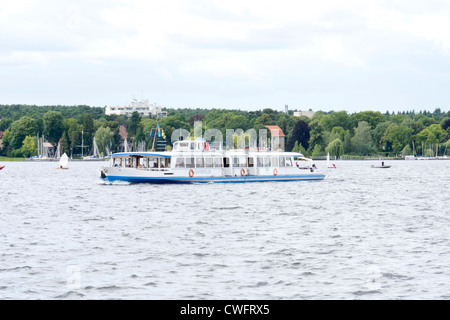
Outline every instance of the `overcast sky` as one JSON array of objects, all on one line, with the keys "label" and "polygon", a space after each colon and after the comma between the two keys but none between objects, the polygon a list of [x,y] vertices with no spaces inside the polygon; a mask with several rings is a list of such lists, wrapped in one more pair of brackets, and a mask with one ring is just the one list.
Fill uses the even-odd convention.
[{"label": "overcast sky", "polygon": [[447,112],[450,106],[450,0],[371,1],[359,0],[288,1],[284,0],[176,0],[162,1],[114,0],[96,1],[0,0],[0,104],[10,104],[115,106],[129,103],[134,98],[144,98],[165,107],[237,108],[247,110],[258,110],[268,107],[281,111],[287,103],[290,109],[357,112],[367,110],[381,111],[434,110],[438,107]]}]

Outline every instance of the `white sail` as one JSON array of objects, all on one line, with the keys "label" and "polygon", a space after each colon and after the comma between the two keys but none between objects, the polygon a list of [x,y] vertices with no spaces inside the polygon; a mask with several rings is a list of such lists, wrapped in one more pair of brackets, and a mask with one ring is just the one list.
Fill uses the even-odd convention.
[{"label": "white sail", "polygon": [[62,169],[67,169],[68,167],[68,157],[66,153],[64,153],[61,157],[59,163],[59,168]]},{"label": "white sail", "polygon": [[96,143],[96,140],[94,136],[93,143],[93,156],[98,158],[100,157],[100,153],[98,147]]}]

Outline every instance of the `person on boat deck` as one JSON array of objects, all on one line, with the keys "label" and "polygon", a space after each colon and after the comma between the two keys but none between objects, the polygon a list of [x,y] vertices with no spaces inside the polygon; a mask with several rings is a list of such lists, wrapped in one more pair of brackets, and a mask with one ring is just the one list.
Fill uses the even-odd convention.
[{"label": "person on boat deck", "polygon": [[384,160],[382,163],[382,166],[384,166]]}]

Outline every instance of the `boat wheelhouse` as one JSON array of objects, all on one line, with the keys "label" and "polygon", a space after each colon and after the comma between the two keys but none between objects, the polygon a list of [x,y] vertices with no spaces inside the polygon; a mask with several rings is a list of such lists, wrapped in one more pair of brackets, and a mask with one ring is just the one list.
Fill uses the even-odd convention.
[{"label": "boat wheelhouse", "polygon": [[109,167],[101,167],[101,178],[110,181],[125,181],[133,183],[169,183],[250,182],[311,180],[323,180],[325,176],[315,165],[312,160],[304,157],[301,153],[297,153],[252,149],[223,150],[219,148],[212,148],[209,143],[197,140],[176,141],[171,152],[127,152],[112,154]]}]

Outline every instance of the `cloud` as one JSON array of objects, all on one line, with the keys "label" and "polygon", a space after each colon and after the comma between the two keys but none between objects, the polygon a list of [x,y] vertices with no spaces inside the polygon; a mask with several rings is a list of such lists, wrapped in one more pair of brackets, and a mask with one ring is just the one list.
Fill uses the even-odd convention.
[{"label": "cloud", "polygon": [[[108,83],[115,88],[115,95],[107,95],[112,101],[103,101],[105,94],[91,98],[98,104],[118,104],[113,101],[119,95],[129,95],[129,84],[140,83],[156,94],[160,89],[166,99],[178,104],[191,98],[199,101],[204,97],[206,104],[216,93],[219,99],[237,92],[241,95],[264,96],[265,101],[283,101],[283,95],[300,101],[306,97],[312,101],[331,103],[336,90],[359,90],[370,93],[367,87],[378,86],[377,94],[389,98],[389,93],[380,79],[390,74],[399,82],[405,77],[428,76],[437,69],[431,61],[443,60],[450,50],[450,4],[439,0],[426,1],[338,0],[307,1],[237,0],[222,1],[212,0],[141,1],[137,0],[81,1],[18,0],[0,3],[0,64],[9,68],[0,70],[2,78],[16,78],[25,76],[30,79],[39,78],[34,72],[45,72],[49,83],[61,81],[57,71],[67,65],[90,78],[94,87],[97,82],[106,88]],[[336,102],[353,99],[351,93],[336,97]],[[14,68],[25,68],[28,73],[14,74]],[[8,83],[3,81],[1,94],[8,92]],[[118,77],[117,73],[128,69],[127,76]],[[185,92],[189,89],[189,96],[180,96],[175,92]],[[321,90],[329,90],[329,100]],[[353,104],[361,103],[364,97],[359,97]],[[341,86],[332,79],[340,79]]]}]

